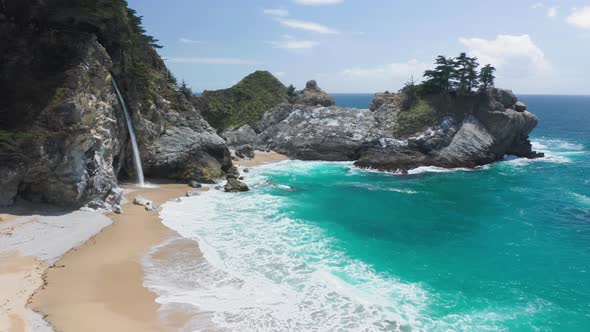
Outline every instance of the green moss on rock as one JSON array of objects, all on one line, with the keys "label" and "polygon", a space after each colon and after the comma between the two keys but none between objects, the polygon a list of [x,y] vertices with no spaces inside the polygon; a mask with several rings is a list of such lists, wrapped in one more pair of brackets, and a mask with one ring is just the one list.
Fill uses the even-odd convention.
[{"label": "green moss on rock", "polygon": [[394,126],[394,134],[401,136],[411,135],[433,124],[437,120],[436,112],[429,103],[423,100],[419,100],[409,109],[400,111],[396,119]]}]

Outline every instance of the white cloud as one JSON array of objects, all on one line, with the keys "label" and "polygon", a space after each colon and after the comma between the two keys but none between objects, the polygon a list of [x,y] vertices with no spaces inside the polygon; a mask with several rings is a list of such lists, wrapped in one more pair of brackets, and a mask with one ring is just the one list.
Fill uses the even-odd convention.
[{"label": "white cloud", "polygon": [[340,72],[344,77],[351,78],[360,78],[380,80],[402,79],[408,81],[412,76],[416,79],[422,77],[423,72],[430,66],[415,59],[413,59],[407,62],[397,63],[390,63],[390,64],[373,67],[356,67],[343,70]]},{"label": "white cloud", "polygon": [[572,13],[566,18],[566,22],[576,27],[583,29],[590,29],[590,5],[582,8],[575,8]]},{"label": "white cloud", "polygon": [[325,5],[338,4],[343,2],[343,0],[294,0],[294,2],[299,4],[306,5]]},{"label": "white cloud", "polygon": [[194,40],[187,38],[183,37],[179,39],[179,42],[186,44],[196,44],[200,43],[200,41]]},{"label": "white cloud", "polygon": [[547,16],[551,18],[555,18],[557,16],[558,10],[559,7],[549,7],[547,11]]},{"label": "white cloud", "polygon": [[481,65],[491,64],[498,69],[498,74],[507,77],[515,77],[520,78],[537,75],[545,73],[550,69],[550,65],[543,52],[532,40],[529,35],[498,35],[494,40],[488,40],[477,38],[459,38],[460,42],[467,47],[470,54],[477,57]]},{"label": "white cloud", "polygon": [[310,49],[320,44],[319,42],[308,40],[298,40],[291,38],[284,38],[283,40],[275,41],[271,41],[270,44],[275,48],[295,50]]},{"label": "white cloud", "polygon": [[326,34],[338,34],[339,32],[333,29],[327,27],[323,25],[317,23],[297,20],[291,19],[279,19],[279,22],[285,26],[296,29],[300,29],[319,33]]},{"label": "white cloud", "polygon": [[242,59],[236,58],[219,58],[197,57],[178,57],[174,58],[169,58],[165,60],[172,63],[197,64],[225,65],[246,65],[257,64],[257,62],[249,60]]},{"label": "white cloud", "polygon": [[536,9],[543,8],[545,7],[543,3],[539,2],[536,3],[531,6],[532,9]]},{"label": "white cloud", "polygon": [[289,12],[287,10],[281,9],[265,9],[264,8],[263,13],[272,16],[281,17],[285,17],[289,16]]}]

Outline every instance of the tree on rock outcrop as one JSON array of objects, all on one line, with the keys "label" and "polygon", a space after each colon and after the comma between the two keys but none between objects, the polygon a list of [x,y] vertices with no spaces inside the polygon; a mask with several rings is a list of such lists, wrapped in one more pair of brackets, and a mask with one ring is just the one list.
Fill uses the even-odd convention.
[{"label": "tree on rock outcrop", "polygon": [[480,72],[479,78],[481,83],[481,88],[486,89],[489,87],[493,87],[495,78],[494,73],[496,70],[494,67],[489,64],[488,64],[482,68]]},{"label": "tree on rock outcrop", "polygon": [[479,65],[477,58],[473,57],[468,57],[465,53],[461,53],[455,60],[454,64],[454,68],[452,78],[456,80],[457,88],[458,93],[462,95],[467,95],[471,93],[473,88],[476,88],[478,85],[478,75],[476,70]]},{"label": "tree on rock outcrop", "polygon": [[296,89],[291,83],[287,88],[287,96],[290,98],[292,98],[296,96]]},{"label": "tree on rock outcrop", "polygon": [[452,87],[451,79],[455,70],[455,62],[453,58],[447,58],[441,55],[439,55],[435,61],[436,66],[434,70],[425,70],[424,76],[426,79],[424,83],[424,86],[427,91],[441,93],[449,93]]}]

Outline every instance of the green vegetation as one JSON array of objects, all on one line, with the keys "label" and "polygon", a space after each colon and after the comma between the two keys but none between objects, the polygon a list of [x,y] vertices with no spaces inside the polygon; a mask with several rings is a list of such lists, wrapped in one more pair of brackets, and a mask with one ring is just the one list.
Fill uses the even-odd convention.
[{"label": "green vegetation", "polygon": [[483,89],[487,89],[489,87],[494,86],[495,75],[494,77],[493,73],[497,70],[489,64],[487,65],[481,69],[479,77]]},{"label": "green vegetation", "polygon": [[251,74],[235,85],[228,89],[215,91],[205,91],[202,96],[207,107],[203,110],[203,114],[211,126],[219,130],[226,129],[237,128],[245,124],[252,124],[259,120],[263,114],[278,104],[287,100],[288,92],[287,88],[276,78],[270,73],[266,71],[257,71]]},{"label": "green vegetation", "polygon": [[287,96],[290,98],[294,97],[296,94],[296,89],[291,83],[291,86],[290,84],[288,88],[287,86]]},{"label": "green vegetation", "polygon": [[183,80],[181,84],[178,88],[180,93],[186,97],[187,99],[192,97],[193,95],[192,89],[188,86],[184,80]]},{"label": "green vegetation", "polygon": [[433,124],[437,118],[434,109],[424,100],[420,99],[409,109],[399,112],[394,125],[394,134],[402,136],[415,133]]},{"label": "green vegetation", "polygon": [[60,87],[56,89],[54,95],[51,100],[49,104],[50,107],[54,107],[60,104],[65,100],[67,92],[67,89],[62,87]]},{"label": "green vegetation", "polygon": [[156,39],[148,34],[142,26],[142,17],[134,10],[129,8],[125,0],[98,1],[92,0],[64,0],[65,2],[62,6],[58,6],[55,10],[61,12],[68,12],[68,9],[75,13],[75,20],[78,24],[80,29],[86,29],[97,35],[99,43],[106,48],[115,66],[114,71],[121,87],[130,102],[144,105],[153,100],[159,95],[164,97],[174,102],[178,95],[176,88],[177,81],[166,67],[156,50],[161,48]]},{"label": "green vegetation", "polygon": [[459,95],[469,95],[473,93],[473,90],[479,87],[483,89],[494,85],[494,79],[493,72],[496,70],[489,64],[483,67],[479,73],[477,71],[479,64],[476,57],[468,57],[465,53],[461,53],[457,58],[448,58],[441,55],[436,58],[435,63],[436,66],[434,70],[426,70],[424,74],[425,79],[420,88],[424,94],[439,93],[448,94],[452,92]]}]

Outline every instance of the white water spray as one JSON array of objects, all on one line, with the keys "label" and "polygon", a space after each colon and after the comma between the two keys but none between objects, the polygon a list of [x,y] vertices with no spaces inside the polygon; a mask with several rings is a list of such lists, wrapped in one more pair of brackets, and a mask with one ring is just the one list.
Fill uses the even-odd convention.
[{"label": "white water spray", "polygon": [[138,186],[143,186],[145,185],[143,172],[137,141],[134,130],[131,117],[123,97],[113,76],[112,81],[114,89],[115,89],[124,112],[130,136],[132,145],[133,154],[133,158],[135,166],[135,170],[137,175]]}]

